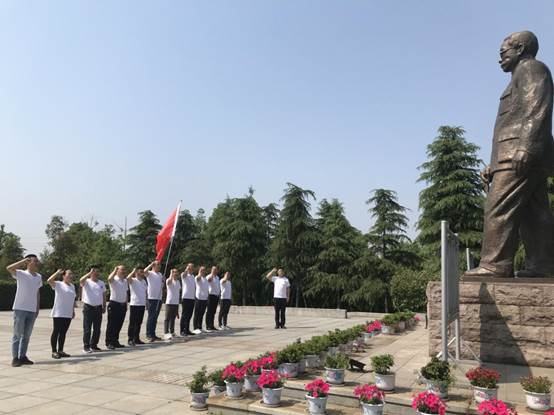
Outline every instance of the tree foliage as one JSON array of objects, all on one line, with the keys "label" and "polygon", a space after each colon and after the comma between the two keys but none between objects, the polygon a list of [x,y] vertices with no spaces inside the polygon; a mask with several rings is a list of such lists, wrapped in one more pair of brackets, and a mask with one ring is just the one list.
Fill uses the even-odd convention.
[{"label": "tree foliage", "polygon": [[152,262],[156,256],[156,250],[155,250],[157,235],[161,228],[159,221],[154,213],[149,210],[138,212],[139,220],[137,225],[130,229],[130,232],[127,239],[128,248],[126,253],[129,260],[134,264],[145,266]]},{"label": "tree foliage", "polygon": [[5,268],[8,265],[19,260],[23,255],[24,251],[19,236],[5,230],[5,225],[1,224],[0,227],[0,278],[9,278],[8,274]]}]

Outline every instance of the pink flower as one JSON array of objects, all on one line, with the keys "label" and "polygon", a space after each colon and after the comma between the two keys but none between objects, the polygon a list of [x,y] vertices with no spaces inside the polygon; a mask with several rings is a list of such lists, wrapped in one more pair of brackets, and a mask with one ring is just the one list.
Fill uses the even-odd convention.
[{"label": "pink flower", "polygon": [[242,367],[238,367],[236,364],[232,363],[225,367],[223,372],[222,375],[222,379],[232,383],[240,382],[244,377],[246,370]]},{"label": "pink flower", "polygon": [[554,415],[554,409],[552,410],[547,411],[543,414],[546,415]]},{"label": "pink flower", "polygon": [[270,370],[270,371],[262,373],[258,379],[257,383],[260,388],[266,388],[275,389],[279,388],[283,386],[283,377],[279,374],[277,370]]},{"label": "pink flower", "polygon": [[517,411],[514,409],[507,406],[503,401],[492,398],[494,399],[483,401],[477,408],[479,414],[484,415],[517,415]]},{"label": "pink flower", "polygon": [[305,385],[305,389],[308,393],[309,396],[316,397],[323,397],[327,396],[330,388],[328,383],[327,383],[322,379],[317,379]]},{"label": "pink flower", "polygon": [[365,384],[358,386],[354,389],[354,395],[363,403],[374,405],[379,405],[383,403],[385,399],[385,395],[378,387],[374,385]]},{"label": "pink flower", "polygon": [[446,406],[442,400],[438,396],[428,391],[420,393],[413,398],[412,404],[412,408],[420,412],[423,412],[429,414],[433,414],[444,415],[446,411]]}]

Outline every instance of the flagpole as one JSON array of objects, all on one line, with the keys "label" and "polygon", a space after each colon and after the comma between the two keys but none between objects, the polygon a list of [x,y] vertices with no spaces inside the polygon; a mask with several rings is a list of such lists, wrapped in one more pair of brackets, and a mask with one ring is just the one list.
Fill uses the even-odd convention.
[{"label": "flagpole", "polygon": [[182,201],[179,201],[176,214],[174,225],[170,242],[170,244],[167,257],[163,275],[166,277],[166,274],[169,261],[173,243],[174,238],[176,230],[178,220],[180,212],[181,204]]}]

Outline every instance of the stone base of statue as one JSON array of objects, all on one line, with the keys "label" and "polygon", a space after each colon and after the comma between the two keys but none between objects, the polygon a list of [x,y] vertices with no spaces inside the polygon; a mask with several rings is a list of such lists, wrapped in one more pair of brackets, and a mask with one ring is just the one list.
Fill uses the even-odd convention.
[{"label": "stone base of statue", "polygon": [[[522,278],[490,279],[463,277],[460,284],[460,324],[462,341],[484,362],[501,363],[545,367],[554,367],[554,279]],[[433,356],[439,353],[441,345],[440,329],[441,313],[441,281],[429,282],[427,289],[429,329],[429,354]],[[473,359],[471,352],[466,348],[462,348],[462,359]]]}]

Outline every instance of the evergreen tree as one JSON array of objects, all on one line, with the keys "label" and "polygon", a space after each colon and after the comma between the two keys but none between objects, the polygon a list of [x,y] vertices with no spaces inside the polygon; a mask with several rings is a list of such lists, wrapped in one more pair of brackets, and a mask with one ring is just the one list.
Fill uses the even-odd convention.
[{"label": "evergreen tree", "polygon": [[301,291],[308,269],[314,262],[318,240],[315,225],[310,213],[310,206],[309,199],[316,199],[313,191],[303,189],[291,183],[287,183],[284,196],[281,198],[283,205],[278,222],[275,236],[271,247],[275,265],[282,267],[290,278],[295,292],[295,305],[299,306]]},{"label": "evergreen tree", "polygon": [[0,227],[0,276],[7,278],[9,277],[6,266],[19,260],[23,257],[24,251],[19,236],[5,230],[5,225],[1,224]]},{"label": "evergreen tree", "polygon": [[438,130],[438,136],[427,148],[428,160],[419,167],[422,171],[418,181],[426,183],[427,187],[421,191],[419,205],[421,213],[417,226],[419,231],[418,240],[429,252],[436,253],[440,248],[440,220],[447,220],[451,230],[459,235],[461,249],[467,247],[479,251],[482,236],[483,220],[483,207],[484,197],[478,168],[481,161],[477,157],[478,146],[467,141],[464,136],[465,130],[461,127],[441,126]]},{"label": "evergreen tree", "polygon": [[127,250],[127,255],[130,261],[134,264],[138,264],[145,266],[152,262],[156,256],[156,250],[155,250],[157,235],[161,228],[159,221],[154,213],[149,210],[138,212],[139,218],[139,222],[135,227],[131,228],[127,240],[129,246]]},{"label": "evergreen tree", "polygon": [[200,265],[207,266],[213,262],[211,252],[212,248],[210,243],[207,238],[206,230],[207,224],[204,209],[199,209],[194,217],[188,213],[183,217],[184,221],[177,225],[175,238],[176,254],[178,258],[178,262],[183,266],[190,262],[194,263],[197,270]]},{"label": "evergreen tree", "polygon": [[317,226],[320,239],[320,248],[315,260],[315,264],[310,269],[305,295],[309,298],[316,299],[318,304],[322,307],[331,305],[340,308],[342,296],[348,289],[353,270],[352,264],[360,255],[365,245],[356,242],[360,241],[360,232],[350,225],[344,214],[343,205],[335,198],[330,202],[324,199],[320,204],[318,215]]}]

